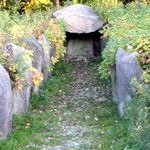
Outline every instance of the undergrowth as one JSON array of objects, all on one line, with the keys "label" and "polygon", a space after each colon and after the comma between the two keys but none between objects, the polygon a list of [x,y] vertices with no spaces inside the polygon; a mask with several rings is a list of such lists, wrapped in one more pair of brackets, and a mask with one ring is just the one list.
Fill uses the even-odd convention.
[{"label": "undergrowth", "polygon": [[[91,148],[85,144],[82,145],[81,150],[132,150],[149,150],[150,148],[149,140],[150,130],[148,116],[148,108],[149,102],[146,101],[149,97],[148,93],[149,87],[142,89],[148,94],[141,95],[137,92],[140,92],[139,89],[135,88],[135,93],[134,98],[131,102],[124,118],[120,118],[117,114],[117,107],[113,102],[109,102],[99,103],[92,100],[87,99],[74,101],[70,100],[63,100],[64,92],[67,96],[70,92],[70,85],[74,80],[72,76],[72,70],[76,62],[70,63],[71,62],[60,61],[57,65],[55,69],[51,78],[41,87],[39,95],[33,95],[31,101],[30,111],[23,116],[15,116],[13,123],[13,131],[6,140],[0,143],[0,149],[3,150],[40,150],[42,145],[47,145],[54,146],[61,145],[63,140],[64,141],[70,137],[64,137],[60,131],[60,125],[65,121],[74,123],[74,125],[85,126],[87,130],[83,135],[84,139],[88,140],[92,140]],[[92,68],[98,63],[93,62]],[[71,112],[71,115],[62,115],[68,113]],[[42,139],[51,139],[47,142]],[[134,83],[133,87],[137,87],[135,81]],[[76,111],[79,107],[82,111]]]},{"label": "undergrowth", "polygon": [[49,144],[52,145],[57,145],[60,139],[58,133],[55,132],[50,130],[50,128],[57,125],[60,120],[60,116],[57,114],[58,110],[55,105],[58,96],[61,95],[60,90],[65,88],[65,86],[71,82],[72,78],[70,74],[68,72],[71,70],[66,70],[66,67],[70,65],[69,64],[65,62],[57,63],[57,67],[53,73],[53,76],[42,86],[38,95],[33,95],[31,99],[31,103],[29,112],[26,114],[22,116],[14,116],[13,123],[13,129],[12,133],[8,136],[7,140],[3,141],[0,142],[0,149],[3,150],[17,150],[21,149],[26,150],[38,149],[39,148],[26,147],[27,144],[31,143],[45,144],[43,143],[45,142],[41,141],[41,137],[44,138],[51,136],[53,137],[53,141],[52,139]]},{"label": "undergrowth", "polygon": [[148,5],[143,4],[139,3],[132,3],[127,5],[126,6],[125,8],[123,5],[116,6],[106,10],[100,11],[104,16],[106,20],[107,19],[108,23],[104,28],[104,36],[107,40],[107,43],[105,48],[102,54],[103,61],[100,66],[99,70],[101,77],[106,79],[109,75],[110,74],[109,69],[109,68],[115,64],[115,57],[116,53],[118,50],[118,48],[122,48],[127,52],[131,53],[134,52],[138,52],[139,54],[138,60],[146,75],[145,76],[145,80],[147,83],[150,75],[149,73],[150,71],[150,44],[149,23],[150,19],[149,18],[150,6]]},{"label": "undergrowth", "polygon": [[[67,122],[74,122],[75,125],[84,126],[88,129],[83,135],[83,140],[92,140],[91,146],[84,144],[82,145],[81,149],[85,150],[93,150],[106,149],[111,147],[115,140],[123,139],[126,134],[125,130],[122,126],[123,122],[122,122],[117,114],[116,106],[113,102],[109,102],[99,103],[89,99],[73,101],[69,100],[64,101],[63,97],[64,93],[69,94],[70,87],[68,86],[73,82],[72,73],[72,69],[76,63],[73,63],[61,61],[61,62],[57,64],[56,68],[51,78],[42,86],[40,90],[39,95],[33,95],[31,101],[30,111],[23,116],[15,116],[13,123],[13,131],[5,141],[0,141],[0,149],[5,150],[35,150],[40,150],[42,145],[51,145],[49,146],[61,145],[63,141],[70,137],[64,137],[59,131],[59,127],[61,123],[67,119]],[[71,116],[62,115],[71,111]],[[79,107],[83,111],[73,111]],[[92,67],[98,64],[95,61],[91,67]],[[47,142],[42,139],[51,139]]]}]

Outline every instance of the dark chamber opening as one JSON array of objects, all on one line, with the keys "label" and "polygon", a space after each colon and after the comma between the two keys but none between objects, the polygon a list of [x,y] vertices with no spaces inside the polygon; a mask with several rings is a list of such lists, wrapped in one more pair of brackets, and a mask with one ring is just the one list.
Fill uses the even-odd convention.
[{"label": "dark chamber opening", "polygon": [[73,33],[66,32],[66,41],[68,45],[69,40],[76,39],[80,39],[78,40],[82,39],[80,40],[88,39],[92,39],[93,41],[93,52],[95,57],[97,57],[101,55],[101,40],[102,34],[99,33],[99,31],[94,31],[96,32],[86,33],[81,34]]}]

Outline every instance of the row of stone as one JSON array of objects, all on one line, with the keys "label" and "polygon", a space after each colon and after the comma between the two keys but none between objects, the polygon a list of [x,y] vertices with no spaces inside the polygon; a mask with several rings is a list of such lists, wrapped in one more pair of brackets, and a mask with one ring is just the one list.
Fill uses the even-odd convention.
[{"label": "row of stone", "polygon": [[[27,112],[29,104],[30,99],[31,91],[37,94],[39,90],[39,86],[33,85],[31,82],[31,74],[28,72],[26,73],[25,78],[26,81],[23,85],[22,91],[15,87],[12,88],[10,77],[8,73],[1,64],[0,66],[0,139],[5,139],[12,129],[12,118],[13,114],[23,114]],[[43,74],[44,80],[48,80],[47,79],[51,74],[52,73],[46,69],[51,66],[51,62],[50,59],[52,50],[52,46],[48,41],[44,35],[43,34],[40,42],[34,37],[29,37],[22,40],[22,43],[24,43],[28,49],[32,51],[33,55],[33,59],[32,60],[29,64]],[[5,51],[9,51],[11,47],[11,49],[15,55],[19,54],[22,51],[26,51],[26,49],[22,47],[16,45],[12,43],[8,43],[5,47]]]}]

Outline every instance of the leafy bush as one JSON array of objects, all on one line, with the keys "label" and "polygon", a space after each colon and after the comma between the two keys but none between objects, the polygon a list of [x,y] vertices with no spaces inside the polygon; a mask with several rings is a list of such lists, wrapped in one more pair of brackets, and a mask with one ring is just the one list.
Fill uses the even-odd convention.
[{"label": "leafy bush", "polygon": [[[21,75],[25,70],[26,69],[21,69],[19,68],[24,68],[24,63],[17,63],[20,62],[24,62],[24,59],[26,55],[22,53],[21,56],[17,57],[16,61],[13,62],[8,60],[8,59],[7,55],[9,55],[9,53],[7,54],[3,54],[4,49],[5,45],[9,42],[16,44],[22,47],[26,48],[25,44],[21,42],[21,38],[22,39],[26,37],[34,35],[41,45],[43,43],[40,41],[42,34],[45,34],[47,38],[50,42],[54,44],[55,50],[53,56],[51,59],[54,65],[60,58],[64,56],[65,51],[66,51],[64,46],[63,45],[65,38],[65,34],[63,24],[62,22],[57,22],[53,19],[51,17],[51,12],[38,12],[35,14],[30,14],[20,15],[22,16],[15,14],[11,15],[7,12],[3,11],[4,12],[0,12],[0,50],[2,54],[1,57],[1,61],[0,63],[5,65],[7,70],[11,76],[13,78],[11,78],[14,83],[13,84],[16,85],[15,83],[18,83],[19,79],[21,82],[24,78],[25,77]],[[30,69],[32,73],[35,78],[33,80],[35,84],[39,83],[38,78],[41,82],[42,77],[34,68]]]},{"label": "leafy bush", "polygon": [[[5,69],[9,72],[10,79],[11,78],[13,88],[14,87],[19,87],[17,88],[22,89],[23,83],[26,77],[29,72],[30,67],[31,69],[32,56],[33,56],[31,51],[27,50],[25,50],[21,47],[15,47],[17,46],[11,43],[10,43],[6,45],[4,54],[5,54],[6,57],[3,58],[5,58],[4,65]],[[15,52],[14,50],[15,48]]]},{"label": "leafy bush", "polygon": [[22,1],[20,5],[21,5],[22,9],[26,12],[29,12],[37,10],[47,10],[49,6],[50,8],[52,5],[52,1],[50,0],[31,0],[27,2],[26,1]]},{"label": "leafy bush", "polygon": [[149,142],[150,136],[150,99],[149,101],[150,93],[149,94],[150,85],[148,84],[144,84],[140,83],[133,79],[132,84],[134,91],[133,98],[130,102],[126,108],[126,110],[124,118],[122,118],[118,119],[115,115],[116,112],[110,113],[111,114],[111,118],[104,119],[106,120],[108,119],[114,121],[109,121],[106,127],[105,126],[105,131],[103,135],[101,137],[99,141],[99,149],[105,150],[109,149],[114,150],[149,150],[150,148],[150,140]]},{"label": "leafy bush", "polygon": [[106,47],[103,52],[102,57],[103,57],[103,61],[99,69],[102,78],[106,78],[110,75],[108,71],[110,67],[114,64],[115,64],[115,56],[116,52],[120,46],[121,47],[123,48],[128,52],[132,52],[136,51],[139,52],[140,56],[139,57],[139,61],[143,69],[149,74],[150,70],[150,32],[149,28],[150,28],[149,24],[150,20],[150,6],[139,3],[130,3],[125,9],[123,6],[115,7],[112,8],[107,11],[104,12],[104,15],[107,19],[109,23],[108,24],[105,28],[104,31],[104,36],[109,39],[108,40]]},{"label": "leafy bush", "polygon": [[65,46],[64,48],[65,34],[64,25],[62,20],[59,20],[57,23],[55,20],[51,20],[50,23],[50,27],[52,30],[47,29],[45,32],[45,33],[47,37],[51,42],[55,43],[54,45],[56,50],[53,55],[51,59],[53,64],[57,63],[58,62],[60,58],[64,57],[64,55],[66,51]]},{"label": "leafy bush", "polygon": [[0,9],[6,9],[12,12],[16,12],[14,13],[19,12],[19,13],[26,12],[30,12],[40,10],[46,10],[50,8],[51,8],[52,4],[52,0],[1,0],[0,3]]},{"label": "leafy bush", "polygon": [[128,131],[127,129],[128,137],[125,139],[127,140],[125,148],[125,149],[129,150],[127,149],[137,150],[150,149],[150,140],[149,142],[150,134],[150,115],[149,117],[150,99],[149,101],[150,93],[149,94],[150,85],[148,84],[138,84],[140,83],[133,80],[132,83],[134,91],[133,99],[130,103],[129,106],[126,111],[127,111],[125,120],[128,120]]},{"label": "leafy bush", "polygon": [[[126,109],[126,113],[124,118],[117,124],[120,133],[114,135],[114,128],[109,130],[109,135],[105,137],[105,140],[102,139],[100,143],[101,147],[105,149],[112,149],[116,150],[120,149],[129,150],[137,150],[150,149],[150,144],[149,140],[150,136],[150,117],[149,113],[150,103],[149,99],[150,95],[149,91],[150,87],[149,83],[150,81],[150,24],[149,26],[150,18],[150,6],[140,3],[131,3],[125,7],[121,5],[107,9],[101,10],[98,12],[103,13],[103,15],[108,21],[108,25],[103,29],[104,36],[107,40],[107,44],[102,54],[103,60],[99,68],[100,76],[103,79],[108,79],[110,73],[109,68],[115,64],[115,56],[119,46],[128,52],[134,52],[136,51],[140,54],[138,59],[140,64],[144,71],[144,72],[141,78],[141,83],[138,83],[135,81],[132,82],[133,86],[133,98]],[[106,141],[110,140],[113,142],[107,145],[106,146]]]}]

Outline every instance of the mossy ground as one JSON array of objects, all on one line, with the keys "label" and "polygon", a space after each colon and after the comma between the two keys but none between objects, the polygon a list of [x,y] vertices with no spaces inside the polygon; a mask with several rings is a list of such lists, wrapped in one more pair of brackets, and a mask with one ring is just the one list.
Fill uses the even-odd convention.
[{"label": "mossy ground", "polygon": [[17,117],[19,116],[14,116],[13,130],[9,137],[4,141],[0,143],[0,150],[110,150],[112,144],[114,144],[117,140],[121,140],[124,135],[124,131],[118,122],[122,121],[118,117],[115,104],[111,102],[110,91],[111,91],[109,86],[103,85],[100,83],[97,69],[99,62],[98,60],[94,61],[86,62],[83,61],[79,62],[73,61],[75,62],[62,61],[58,63],[55,70],[52,75],[46,83],[41,87],[39,95],[33,95],[31,100],[31,104],[29,112],[23,116]]}]

